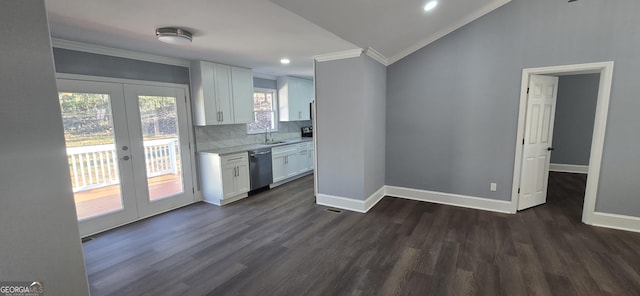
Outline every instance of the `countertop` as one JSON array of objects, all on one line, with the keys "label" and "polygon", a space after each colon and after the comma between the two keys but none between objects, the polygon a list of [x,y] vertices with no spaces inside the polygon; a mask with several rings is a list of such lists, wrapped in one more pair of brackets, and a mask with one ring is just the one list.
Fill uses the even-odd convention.
[{"label": "countertop", "polygon": [[304,142],[308,142],[314,139],[310,137],[305,137],[303,138],[298,138],[279,141],[278,143],[270,144],[263,143],[238,146],[220,148],[201,151],[198,153],[209,153],[221,155],[225,155],[243,152],[263,148],[269,148]]}]

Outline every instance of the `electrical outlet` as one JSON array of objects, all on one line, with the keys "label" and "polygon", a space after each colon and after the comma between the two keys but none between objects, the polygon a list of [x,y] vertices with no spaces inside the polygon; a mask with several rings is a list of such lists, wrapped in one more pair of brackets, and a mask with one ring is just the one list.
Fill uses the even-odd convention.
[{"label": "electrical outlet", "polygon": [[494,193],[497,189],[497,183],[490,183],[490,191],[494,191]]}]

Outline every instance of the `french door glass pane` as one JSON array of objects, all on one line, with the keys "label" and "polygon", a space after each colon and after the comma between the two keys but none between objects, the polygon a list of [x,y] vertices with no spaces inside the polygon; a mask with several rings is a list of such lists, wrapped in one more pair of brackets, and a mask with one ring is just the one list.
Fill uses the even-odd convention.
[{"label": "french door glass pane", "polygon": [[110,98],[109,94],[77,93],[59,92],[59,98],[63,120],[69,167],[77,212],[78,219],[83,220],[123,209],[123,204],[117,155],[116,150]]},{"label": "french door glass pane", "polygon": [[149,96],[138,96],[138,101],[143,137],[147,179],[149,194],[149,200],[152,201],[170,197],[178,194],[183,193],[182,164],[180,156],[180,142],[178,130],[178,125],[176,97]]}]

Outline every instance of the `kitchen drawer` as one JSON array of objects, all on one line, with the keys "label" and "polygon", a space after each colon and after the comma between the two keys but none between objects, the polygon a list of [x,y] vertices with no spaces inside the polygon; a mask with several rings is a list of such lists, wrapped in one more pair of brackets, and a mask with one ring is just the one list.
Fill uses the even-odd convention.
[{"label": "kitchen drawer", "polygon": [[244,164],[248,163],[248,153],[246,152],[241,152],[243,153],[239,153],[228,155],[222,156],[221,159],[221,163],[223,167],[233,166],[237,166],[239,164]]}]

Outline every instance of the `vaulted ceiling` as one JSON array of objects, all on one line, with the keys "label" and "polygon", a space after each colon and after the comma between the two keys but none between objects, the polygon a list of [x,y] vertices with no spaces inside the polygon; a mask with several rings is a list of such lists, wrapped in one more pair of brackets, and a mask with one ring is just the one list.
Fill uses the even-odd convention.
[{"label": "vaulted ceiling", "polygon": [[[179,1],[167,0],[110,1],[90,0],[45,0],[53,38],[121,49],[187,60],[206,60],[251,68],[256,72],[275,76],[284,75],[312,76],[312,56],[360,48],[371,47],[393,62],[480,16],[489,12],[511,0],[441,0],[437,8],[429,12],[423,10],[423,0],[352,0],[348,1],[328,0],[192,0]],[[179,46],[162,43],[155,38],[155,28],[173,26],[190,30],[194,33],[193,44]],[[279,60],[287,56],[292,62],[288,65],[280,65]]]}]

